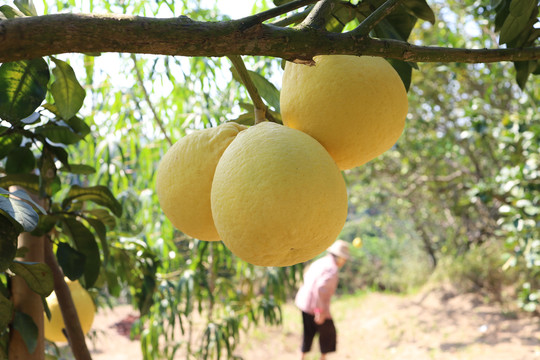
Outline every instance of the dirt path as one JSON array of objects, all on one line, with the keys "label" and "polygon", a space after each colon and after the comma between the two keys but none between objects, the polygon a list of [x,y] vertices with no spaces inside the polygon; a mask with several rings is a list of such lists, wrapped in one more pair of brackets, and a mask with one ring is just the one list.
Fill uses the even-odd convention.
[{"label": "dirt path", "polygon": [[[362,297],[343,297],[334,302],[332,310],[338,331],[338,352],[329,359],[380,360],[532,360],[540,359],[540,319],[518,317],[512,313],[504,314],[499,307],[483,304],[478,295],[456,295],[447,290],[433,290],[412,296],[402,297],[395,295],[372,293]],[[241,338],[242,344],[235,354],[246,360],[260,360],[271,359],[294,360],[299,359],[300,327],[300,316],[293,305],[284,308],[284,325],[280,328],[258,328]],[[98,314],[95,324],[96,336],[93,348],[93,360],[142,360],[138,342],[130,340],[119,334],[113,325],[133,312],[128,308],[121,307]],[[317,359],[318,344],[315,344],[310,359]]]}]

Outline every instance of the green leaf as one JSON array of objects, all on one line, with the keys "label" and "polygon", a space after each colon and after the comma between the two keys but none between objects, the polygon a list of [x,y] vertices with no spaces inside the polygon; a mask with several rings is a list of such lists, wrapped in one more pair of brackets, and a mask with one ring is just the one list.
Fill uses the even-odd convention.
[{"label": "green leaf", "polygon": [[18,133],[8,133],[10,134],[0,135],[0,159],[1,159],[7,156],[11,151],[20,146],[20,145],[22,141],[22,135]]},{"label": "green leaf", "polygon": [[51,57],[56,66],[52,71],[55,79],[51,86],[51,93],[55,101],[56,106],[63,119],[68,120],[75,116],[82,106],[83,104],[86,93],[82,86],[80,85],[72,68],[69,64],[61,60]]},{"label": "green leaf", "polygon": [[66,208],[70,206],[73,201],[91,201],[99,205],[107,207],[110,210],[118,217],[122,215],[122,206],[116,199],[110,190],[106,186],[81,187],[77,185],[73,185],[69,191],[66,198],[62,201],[62,207]]},{"label": "green leaf", "polygon": [[537,63],[536,61],[522,61],[520,62],[514,62],[514,66],[516,70],[516,81],[519,86],[521,89],[525,89],[528,78],[531,73],[536,69]]},{"label": "green leaf", "polygon": [[82,138],[78,134],[74,133],[70,127],[50,124],[36,128],[35,134],[40,134],[44,136],[51,141],[56,143],[60,143],[68,145],[78,143]]},{"label": "green leaf", "polygon": [[15,198],[10,196],[8,197],[0,195],[0,212],[13,219],[18,223],[19,223],[24,231],[32,231],[36,226],[39,220],[39,216],[33,208],[33,207],[24,201]]},{"label": "green leaf", "polygon": [[92,218],[86,218],[86,220],[92,227],[98,236],[102,245],[102,248],[104,252],[105,258],[108,258],[109,251],[109,247],[107,243],[107,235],[106,237],[107,230],[105,224],[101,220]]},{"label": "green leaf", "polygon": [[17,185],[35,193],[39,193],[39,176],[32,174],[12,174],[0,177],[0,187],[8,188],[13,185]]},{"label": "green leaf", "polygon": [[512,0],[509,9],[509,13],[502,26],[500,33],[499,44],[505,44],[511,42],[519,36],[526,28],[530,18],[534,10],[537,9],[537,0]]},{"label": "green leaf", "polygon": [[28,315],[19,311],[15,311],[13,322],[13,328],[20,333],[27,348],[29,353],[33,353],[37,347],[38,339],[38,328],[32,318]]},{"label": "green leaf", "polygon": [[496,15],[494,21],[494,28],[496,32],[499,32],[507,17],[509,13],[510,1],[512,0],[500,0],[496,7]]},{"label": "green leaf", "polygon": [[409,11],[413,15],[419,18],[434,24],[436,19],[435,20],[435,15],[433,11],[427,3],[426,0],[404,0],[403,4]]},{"label": "green leaf", "polygon": [[43,263],[14,261],[9,268],[12,272],[24,279],[30,289],[41,296],[46,297],[51,294],[54,288],[54,284],[52,272],[48,265]]},{"label": "green leaf", "polygon": [[99,275],[101,264],[99,249],[94,236],[90,230],[80,222],[70,217],[63,219],[67,231],[77,250],[84,255],[86,259],[84,269],[84,273],[85,285],[87,288],[93,286]]},{"label": "green leaf", "polygon": [[36,227],[31,233],[32,235],[37,236],[42,236],[49,233],[55,226],[59,220],[57,216],[51,215],[43,215],[39,217],[39,221]]},{"label": "green leaf", "polygon": [[337,3],[334,10],[332,11],[331,15],[326,24],[326,30],[332,32],[342,32],[345,26],[351,21],[356,18],[357,13],[356,9],[348,4]]},{"label": "green leaf", "polygon": [[406,41],[408,38],[416,22],[416,18],[406,13],[399,15],[391,14],[378,23],[374,29],[375,35],[380,38],[385,38]]},{"label": "green leaf", "polygon": [[107,227],[113,229],[116,225],[116,219],[115,217],[111,215],[109,211],[105,209],[92,209],[90,210],[86,210],[85,209],[84,214],[88,214],[98,219]]},{"label": "green leaf", "polygon": [[85,121],[76,116],[73,117],[66,121],[71,128],[82,138],[83,138],[88,134],[92,131],[91,130],[89,126],[87,125]]},{"label": "green leaf", "polygon": [[517,17],[523,16],[530,17],[531,14],[535,7],[537,7],[537,0],[511,0],[509,10],[511,15],[513,15]]},{"label": "green leaf", "polygon": [[45,209],[31,198],[31,197],[27,192],[22,189],[18,189],[9,193],[25,201],[45,215],[47,213]]},{"label": "green leaf", "polygon": [[[4,272],[11,264],[17,253],[18,238],[18,234],[23,230],[19,224],[17,223],[14,224],[12,219],[9,218],[0,213],[0,273]],[[2,328],[0,325],[0,329]]]},{"label": "green leaf", "polygon": [[232,121],[236,122],[243,125],[254,125],[255,121],[255,116],[253,112],[247,112],[249,113],[244,113],[235,119],[231,120]]},{"label": "green leaf", "polygon": [[280,6],[287,3],[294,1],[292,0],[273,0],[274,5],[276,6]]},{"label": "green leaf", "polygon": [[40,121],[41,117],[40,118],[40,113],[36,112],[33,113],[27,117],[21,120],[20,122],[25,125],[29,125],[34,124]]},{"label": "green leaf", "polygon": [[[18,17],[23,17],[25,16],[22,12],[7,5],[3,5],[1,6],[0,7],[0,13],[1,15],[2,13],[5,18],[6,19],[10,19]],[[2,19],[2,16],[0,16],[0,19]]]},{"label": "green leaf", "polygon": [[74,174],[83,175],[87,175],[94,174],[97,170],[93,167],[88,165],[82,164],[69,164],[69,169],[64,166],[59,169],[59,171],[66,172]]},{"label": "green leaf", "polygon": [[22,174],[31,172],[36,166],[36,161],[33,152],[27,147],[17,147],[10,152],[8,156],[6,161],[5,170],[7,174]]},{"label": "green leaf", "polygon": [[[276,87],[263,76],[256,72],[248,70],[250,77],[258,91],[260,95],[268,104],[279,112],[280,110],[280,94]],[[234,77],[238,82],[242,83],[242,82],[235,68],[234,67],[230,69]]]},{"label": "green leaf", "polygon": [[398,73],[400,76],[402,80],[407,91],[408,91],[410,86],[412,74],[412,66],[407,62],[399,60],[393,59],[389,59],[390,64],[391,64]]},{"label": "green leaf", "polygon": [[21,12],[28,16],[37,16],[37,12],[34,5],[32,0],[14,0],[14,3]]},{"label": "green leaf", "polygon": [[48,144],[44,145],[49,151],[53,153],[56,158],[65,166],[71,166],[68,162],[68,155],[67,151],[63,148],[59,146],[55,146]]},{"label": "green leaf", "polygon": [[0,292],[0,329],[5,329],[11,321],[13,316],[13,303],[2,294]]},{"label": "green leaf", "polygon": [[73,281],[79,279],[84,273],[85,268],[86,256],[80,252],[74,249],[68,244],[64,242],[60,242],[58,245],[56,254],[58,262],[62,269],[64,273],[69,279]]},{"label": "green leaf", "polygon": [[16,123],[32,114],[44,100],[47,90],[47,86],[50,77],[48,65],[41,57],[36,59],[5,63],[0,66],[0,118],[12,123]]}]

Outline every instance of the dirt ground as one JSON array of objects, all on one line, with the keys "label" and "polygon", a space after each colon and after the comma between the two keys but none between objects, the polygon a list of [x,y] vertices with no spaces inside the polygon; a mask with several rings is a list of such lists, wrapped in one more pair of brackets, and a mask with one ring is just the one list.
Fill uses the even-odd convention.
[{"label": "dirt ground", "polygon": [[[540,360],[540,319],[517,315],[498,306],[485,304],[480,296],[472,294],[458,295],[448,289],[433,289],[409,296],[374,293],[356,297],[349,296],[336,299],[331,307],[338,332],[338,351],[328,359],[381,360],[531,360]],[[292,304],[284,308],[284,323],[282,327],[267,327],[254,329],[241,339],[241,345],[235,353],[242,359],[249,360],[279,359],[286,360],[299,359],[299,348],[301,332],[300,316]],[[114,309],[100,312],[94,323],[95,337],[90,344],[93,360],[138,360],[142,358],[138,342],[129,340],[118,325],[135,313],[128,307],[122,306]],[[317,359],[318,344],[314,344],[309,360]]]}]

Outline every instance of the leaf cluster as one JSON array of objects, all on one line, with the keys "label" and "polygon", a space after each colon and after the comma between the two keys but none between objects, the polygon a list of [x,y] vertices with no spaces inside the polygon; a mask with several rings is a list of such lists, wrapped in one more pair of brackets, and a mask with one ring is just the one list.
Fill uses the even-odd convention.
[{"label": "leaf cluster", "polygon": [[[6,336],[8,323],[21,333],[30,352],[36,346],[37,326],[28,315],[13,310],[10,293],[11,277],[16,276],[23,278],[32,290],[44,298],[53,290],[52,273],[48,266],[42,263],[30,263],[14,260],[16,256],[24,257],[24,249],[18,249],[18,237],[21,232],[28,232],[35,236],[45,236],[46,240],[55,242],[57,260],[66,276],[72,280],[80,279],[86,287],[93,287],[100,275],[102,261],[108,261],[107,223],[114,226],[114,216],[121,216],[122,206],[106,186],[84,186],[84,176],[96,172],[92,166],[71,163],[69,155],[91,131],[87,122],[77,115],[83,104],[86,92],[79,83],[71,66],[65,61],[52,57],[47,61],[41,58],[1,64],[0,69],[0,251],[0,307],[0,333]],[[31,1],[15,1],[18,11],[6,5],[0,8],[5,17],[30,16],[35,15],[35,10]]]}]

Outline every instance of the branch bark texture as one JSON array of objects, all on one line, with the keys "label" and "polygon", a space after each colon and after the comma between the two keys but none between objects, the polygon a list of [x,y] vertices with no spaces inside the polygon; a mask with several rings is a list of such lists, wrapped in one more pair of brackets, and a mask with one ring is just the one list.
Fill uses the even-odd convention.
[{"label": "branch bark texture", "polygon": [[68,336],[68,341],[75,359],[78,360],[92,360],[90,353],[86,344],[85,337],[82,330],[77,312],[68,286],[64,280],[64,275],[55,257],[50,239],[46,239],[45,244],[44,256],[45,262],[52,270],[54,282],[54,290],[56,294],[64,322],[66,332]]},{"label": "branch bark texture", "polygon": [[155,54],[178,56],[195,56],[218,57],[230,55],[257,55],[279,57],[289,60],[309,60],[315,55],[332,54],[371,55],[417,62],[449,62],[482,63],[506,61],[520,61],[540,59],[540,47],[517,49],[469,49],[417,46],[402,41],[373,39],[348,33],[334,33],[306,28],[302,29],[284,28],[268,24],[259,24],[246,28],[242,19],[223,22],[199,22],[184,16],[176,18],[154,18],[120,15],[72,14],[56,14],[34,17],[18,18],[0,21],[0,63],[63,53],[85,53],[108,52]]}]

